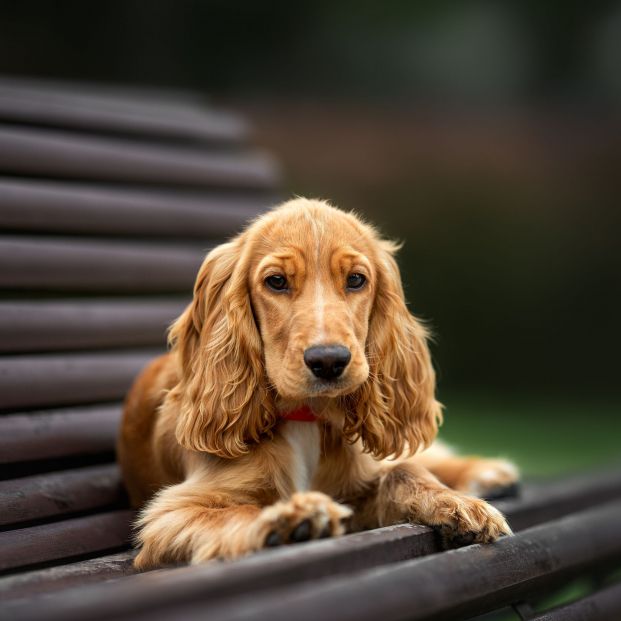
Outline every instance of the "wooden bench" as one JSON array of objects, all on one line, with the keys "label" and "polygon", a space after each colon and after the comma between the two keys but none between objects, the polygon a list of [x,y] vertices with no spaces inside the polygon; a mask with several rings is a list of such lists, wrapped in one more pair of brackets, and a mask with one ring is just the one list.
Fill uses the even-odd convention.
[{"label": "wooden bench", "polygon": [[[518,534],[494,545],[441,552],[432,529],[404,525],[267,551],[237,562],[163,569],[134,576],[129,542],[132,513],[127,506],[113,452],[123,395],[140,367],[163,348],[165,328],[186,304],[198,266],[206,250],[276,200],[278,172],[271,158],[248,147],[246,126],[237,118],[208,108],[189,95],[171,93],[139,94],[99,88],[0,80],[0,342],[0,619],[248,619],[462,619],[512,605],[523,619],[621,619],[621,585],[607,576],[621,565],[621,471],[526,485],[521,498],[497,501]],[[599,590],[568,606],[539,614],[532,606],[544,595],[578,577],[591,577]]]}]

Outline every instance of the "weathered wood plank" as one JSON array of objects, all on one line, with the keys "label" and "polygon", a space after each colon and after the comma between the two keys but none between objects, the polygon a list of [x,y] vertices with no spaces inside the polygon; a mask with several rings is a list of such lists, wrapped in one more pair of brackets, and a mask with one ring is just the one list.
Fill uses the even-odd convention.
[{"label": "weathered wood plank", "polygon": [[275,162],[265,154],[258,152],[212,152],[201,149],[157,145],[126,140],[77,135],[66,132],[7,126],[0,126],[0,171],[12,174],[114,182],[203,187],[257,189],[272,189],[279,178]]},{"label": "weathered wood plank", "polygon": [[116,506],[125,502],[119,469],[116,463],[94,466],[19,478],[14,480],[0,481],[0,526],[14,525],[19,523],[84,511]]},{"label": "weathered wood plank", "polygon": [[66,103],[110,111],[133,113],[140,112],[156,117],[193,118],[202,113],[206,102],[205,97],[191,91],[166,88],[143,87],[135,88],[124,85],[107,85],[99,83],[75,82],[7,76],[0,77],[0,91],[4,94],[16,94],[36,100],[50,100],[57,104]]},{"label": "weathered wood plank", "polygon": [[0,358],[0,410],[33,408],[44,406],[57,406],[117,400],[123,398],[133,379],[146,363],[160,353],[153,350],[126,351],[89,353],[8,356]]},{"label": "weathered wood plank", "polygon": [[513,530],[518,531],[583,509],[621,497],[621,468],[611,466],[608,470],[594,474],[586,473],[563,478],[525,484],[519,498],[498,500],[492,503],[509,517]]},{"label": "weathered wood plank", "polygon": [[[274,584],[289,584],[292,580],[315,579],[344,572],[359,571],[439,551],[432,530],[419,526],[401,525],[353,535],[340,539],[316,542],[302,546],[294,546],[260,554],[236,563],[160,571],[138,578],[138,582],[127,587],[135,596],[136,609],[140,608],[142,601],[146,596],[142,589],[149,589],[160,594],[165,599],[169,598],[166,585],[179,594],[179,601],[200,595],[207,597],[213,588],[214,597],[223,590],[232,595],[254,589],[269,588]],[[599,499],[606,489],[610,497],[618,496],[621,483],[621,473],[612,478],[608,472],[602,475],[589,477],[591,488]],[[585,507],[590,505],[585,477],[578,477],[564,486],[566,497],[570,497],[573,489],[574,496],[582,498],[581,506]],[[542,499],[549,498],[551,506],[557,509],[554,517],[564,516],[567,500],[549,495],[548,490],[552,490],[557,483],[552,481],[547,489],[545,485],[538,486],[537,497]],[[508,508],[507,513],[511,521],[513,511],[519,511],[519,499],[513,508]],[[72,585],[81,583],[77,569],[72,575]],[[43,585],[39,585],[38,590],[49,590]],[[27,593],[27,585],[23,586],[22,593]]]},{"label": "weathered wood plank", "polygon": [[46,410],[26,413],[0,415],[0,464],[5,464],[108,453],[113,450],[121,414],[121,404],[107,404],[94,406],[80,406],[72,408]]},{"label": "weathered wood plank", "polygon": [[473,546],[349,575],[311,583],[300,583],[292,587],[230,598],[217,602],[204,600],[194,606],[178,606],[173,609],[154,611],[153,619],[183,618],[189,621],[202,618],[208,613],[210,620],[229,621],[253,618],[268,618],[272,621],[289,621],[294,609],[296,621],[354,621],[438,619],[457,620],[506,606],[530,594],[562,584],[569,578],[612,562],[621,562],[621,536],[618,525],[621,514],[621,502],[615,502],[535,527],[489,546]]},{"label": "weathered wood plank", "polygon": [[247,126],[240,118],[229,113],[187,104],[159,105],[144,99],[137,103],[132,100],[82,94],[57,92],[53,86],[43,89],[12,86],[0,82],[0,122],[25,123],[92,132],[124,133],[130,135],[177,140],[238,143],[247,138]]},{"label": "weathered wood plank", "polygon": [[[120,604],[119,610],[106,604],[104,616],[114,617],[117,612],[139,611],[144,607],[146,596],[157,608],[157,601],[163,605],[171,604],[171,596],[177,602],[198,597],[217,598],[255,590],[268,589],[276,585],[283,587],[304,580],[316,578],[329,574],[347,573],[361,567],[371,567],[385,563],[389,559],[401,560],[437,551],[435,537],[429,528],[413,525],[401,525],[339,538],[317,541],[310,545],[296,545],[260,553],[233,563],[213,563],[208,565],[159,570],[137,575],[115,583],[115,601]],[[65,591],[63,608],[69,613],[78,617],[83,604],[86,609],[92,603],[99,607],[106,598],[97,587]]]},{"label": "weathered wood plank", "polygon": [[55,238],[0,237],[0,287],[22,290],[100,292],[112,291],[147,292],[190,292],[198,269],[209,246],[201,246],[105,241],[91,241]]},{"label": "weathered wood plank", "polygon": [[146,298],[126,299],[120,298],[115,300],[78,300],[16,302],[0,301],[0,351],[4,353],[38,352],[119,347],[164,346],[166,341],[166,331],[171,322],[180,314],[187,303],[187,299]]},{"label": "weathered wood plank", "polygon": [[273,203],[269,196],[237,196],[223,193],[191,194],[163,190],[133,189],[49,181],[0,178],[0,226],[21,231],[48,232],[147,237],[179,237],[204,240],[229,236],[241,228],[245,222]]},{"label": "weathered wood plank", "polygon": [[[369,533],[266,552],[237,562],[160,571],[128,578],[114,584],[68,591],[29,602],[23,601],[5,607],[7,618],[58,620],[115,618],[122,619],[203,619],[207,613],[212,621],[256,618],[289,621],[294,609],[296,621],[334,620],[460,619],[507,605],[537,591],[556,586],[571,577],[621,560],[621,535],[617,527],[621,514],[621,501],[604,505],[535,527],[492,545],[474,546],[385,565],[386,540],[379,539],[378,553],[368,562]],[[418,527],[397,527],[374,532],[393,540],[398,551],[404,530]],[[431,538],[430,529],[421,529],[416,537]]]},{"label": "weathered wood plank", "polygon": [[132,550],[49,568],[0,577],[0,602],[4,599],[15,599],[23,597],[31,597],[36,594],[68,588],[72,586],[90,584],[134,574],[133,562],[136,552]]},{"label": "weathered wood plank", "polygon": [[619,621],[621,617],[621,582],[601,590],[578,601],[552,609],[529,618],[529,621]]},{"label": "weathered wood plank", "polygon": [[92,555],[122,548],[128,543],[131,530],[130,525],[134,512],[129,510],[118,510],[109,512],[19,529],[0,532],[0,571],[7,571],[47,562],[64,560],[86,555]]}]

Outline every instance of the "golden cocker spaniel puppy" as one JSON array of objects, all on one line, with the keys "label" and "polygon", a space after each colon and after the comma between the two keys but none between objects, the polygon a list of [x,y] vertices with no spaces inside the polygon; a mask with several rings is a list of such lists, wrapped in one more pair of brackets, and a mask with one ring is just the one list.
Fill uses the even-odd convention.
[{"label": "golden cocker spaniel puppy", "polygon": [[137,379],[127,398],[118,447],[119,458],[132,505],[142,508],[137,524],[140,551],[135,562],[140,569],[178,561],[203,562],[217,557],[234,558],[261,548],[404,522],[417,522],[438,528],[447,540],[489,542],[512,531],[499,511],[473,494],[484,495],[516,482],[516,469],[505,461],[458,457],[434,441],[442,414],[434,395],[435,379],[423,326],[408,312],[394,255],[397,247],[355,216],[317,200],[295,199],[258,218],[240,235],[210,252],[199,270],[192,301],[170,330],[171,351],[151,363]]}]

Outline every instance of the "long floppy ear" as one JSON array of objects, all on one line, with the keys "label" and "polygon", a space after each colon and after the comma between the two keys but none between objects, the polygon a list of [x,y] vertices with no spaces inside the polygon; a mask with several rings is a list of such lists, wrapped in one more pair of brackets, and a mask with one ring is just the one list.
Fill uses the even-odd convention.
[{"label": "long floppy ear", "polygon": [[212,453],[227,458],[237,457],[249,452],[249,444],[258,442],[263,434],[268,433],[276,418],[271,392],[266,384],[260,336],[252,314],[247,278],[249,258],[245,243],[245,233],[231,242],[218,246],[208,254],[200,269],[195,283],[193,300],[172,326],[169,335],[173,355],[177,355],[181,371],[180,382],[170,391],[169,398],[173,399],[178,410],[176,437],[179,443],[187,449]]},{"label": "long floppy ear", "polygon": [[394,255],[398,247],[390,241],[379,241],[378,282],[374,307],[371,314],[367,346],[367,355],[370,368],[369,379],[354,395],[346,414],[345,433],[352,438],[360,437],[366,450],[378,459],[405,454],[413,454],[421,448],[429,446],[435,437],[442,418],[442,406],[435,398],[435,375],[427,342],[428,332],[410,313],[406,307],[400,274]]}]

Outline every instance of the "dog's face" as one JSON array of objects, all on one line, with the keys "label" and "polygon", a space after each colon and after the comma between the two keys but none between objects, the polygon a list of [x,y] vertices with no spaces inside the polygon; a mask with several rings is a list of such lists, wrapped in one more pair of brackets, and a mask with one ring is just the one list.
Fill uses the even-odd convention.
[{"label": "dog's face", "polygon": [[249,283],[252,305],[261,336],[267,376],[279,395],[287,399],[302,400],[319,396],[332,397],[352,392],[368,379],[369,367],[365,351],[371,312],[376,289],[376,273],[372,243],[353,217],[334,209],[290,210],[277,219],[267,222],[258,233],[257,249],[250,268]]},{"label": "dog's face", "polygon": [[169,394],[179,412],[176,439],[186,448],[214,453],[227,458],[243,455],[277,428],[283,409],[300,402],[321,406],[326,399],[332,400],[332,420],[350,442],[360,438],[366,449],[378,458],[414,450],[432,440],[442,411],[434,396],[434,378],[424,328],[407,310],[394,253],[398,248],[356,217],[317,200],[295,199],[257,219],[235,239],[210,251],[199,271],[192,302],[173,326],[169,335],[179,362],[179,383]]}]

